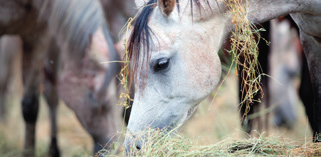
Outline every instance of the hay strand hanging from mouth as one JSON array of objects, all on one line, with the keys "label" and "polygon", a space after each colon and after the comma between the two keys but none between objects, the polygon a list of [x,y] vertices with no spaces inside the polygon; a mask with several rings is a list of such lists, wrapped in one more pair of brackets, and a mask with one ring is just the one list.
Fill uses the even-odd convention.
[{"label": "hay strand hanging from mouth", "polygon": [[[242,71],[237,75],[242,75],[243,78],[241,86],[242,98],[244,99],[239,103],[242,105],[246,105],[246,109],[243,119],[247,116],[250,108],[250,104],[256,101],[260,102],[260,100],[255,100],[254,96],[259,92],[263,93],[263,90],[260,84],[261,80],[261,71],[262,71],[258,62],[258,54],[259,56],[258,47],[258,42],[256,41],[256,37],[260,42],[260,31],[266,31],[263,29],[257,29],[256,26],[247,19],[248,15],[247,9],[248,7],[248,0],[226,0],[225,3],[231,13],[232,17],[232,22],[234,25],[234,30],[231,37],[231,49],[229,52],[233,55],[233,60],[236,64],[236,68]],[[245,60],[241,62],[241,58]]]}]

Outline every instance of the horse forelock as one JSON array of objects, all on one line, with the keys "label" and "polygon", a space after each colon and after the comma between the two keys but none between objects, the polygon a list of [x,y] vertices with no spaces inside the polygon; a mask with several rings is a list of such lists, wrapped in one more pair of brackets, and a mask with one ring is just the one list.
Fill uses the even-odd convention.
[{"label": "horse forelock", "polygon": [[45,0],[40,11],[40,17],[47,19],[48,25],[49,30],[58,41],[60,45],[67,49],[71,59],[79,60],[83,57],[91,42],[91,37],[99,27],[106,27],[105,23],[106,23],[102,9],[99,1],[95,0],[51,0],[50,2]]},{"label": "horse forelock", "polygon": [[[136,77],[141,74],[136,72],[140,70],[138,68],[143,67],[138,64],[146,62],[146,64],[148,64],[148,60],[150,55],[150,48],[153,44],[152,35],[155,35],[152,31],[148,25],[148,22],[151,15],[154,9],[157,4],[157,0],[149,0],[147,4],[143,7],[140,13],[137,17],[135,21],[134,27],[129,38],[129,42],[127,47],[131,69],[130,72],[131,70],[132,75],[129,76],[136,78]],[[192,3],[195,3],[200,15],[202,14],[201,12],[203,8],[202,3],[201,5],[200,0],[188,0],[190,3],[190,10],[192,13],[192,19],[191,19],[193,22],[193,8],[194,4]],[[178,13],[180,14],[180,5],[179,1],[181,0],[176,0],[177,5],[176,5]],[[212,11],[212,9],[208,0],[206,0],[206,2],[211,11]],[[148,69],[148,65],[144,66]],[[139,51],[142,50],[144,51]]]},{"label": "horse forelock", "polygon": [[[137,70],[139,62],[139,58],[149,58],[149,49],[151,45],[152,40],[151,39],[151,30],[148,24],[149,19],[154,9],[157,2],[157,0],[150,0],[142,10],[137,18],[135,22],[134,27],[129,39],[128,50],[129,56],[129,60],[133,63],[131,64],[132,68],[131,69],[134,75],[130,75],[134,77]],[[140,52],[141,46],[143,49],[142,54],[140,54],[141,50]]]}]

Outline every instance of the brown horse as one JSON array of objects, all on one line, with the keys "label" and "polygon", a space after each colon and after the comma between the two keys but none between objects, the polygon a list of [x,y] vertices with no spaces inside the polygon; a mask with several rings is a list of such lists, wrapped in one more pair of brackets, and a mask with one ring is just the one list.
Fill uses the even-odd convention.
[{"label": "brown horse", "polygon": [[[59,156],[59,150],[57,145],[56,110],[58,102],[58,97],[62,98],[65,102],[75,113],[81,123],[93,138],[95,146],[94,147],[95,152],[101,149],[107,143],[106,148],[110,148],[112,142],[118,137],[113,135],[120,129],[121,121],[121,109],[115,105],[117,102],[117,90],[114,77],[119,69],[119,63],[101,64],[102,61],[115,60],[119,60],[118,54],[113,46],[113,42],[106,23],[103,10],[100,3],[95,1],[82,0],[78,1],[72,0],[66,1],[62,0],[46,1],[32,0],[34,1],[18,1],[20,0],[9,1],[1,0],[0,35],[9,34],[19,35],[22,41],[23,59],[23,77],[24,91],[22,103],[23,115],[26,125],[25,151],[23,156],[34,156],[35,136],[35,128],[39,104],[38,97],[40,93],[39,87],[42,81],[42,73],[44,68],[45,84],[44,94],[49,105],[51,121],[51,137],[50,156]],[[4,72],[2,66],[0,73]]]}]

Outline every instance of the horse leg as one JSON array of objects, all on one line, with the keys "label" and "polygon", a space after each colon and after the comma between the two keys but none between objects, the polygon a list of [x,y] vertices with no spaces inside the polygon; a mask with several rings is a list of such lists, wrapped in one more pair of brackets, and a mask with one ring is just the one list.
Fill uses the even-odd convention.
[{"label": "horse leg", "polygon": [[309,121],[312,122],[311,126],[312,126],[314,138],[313,141],[316,142],[321,142],[321,88],[321,58],[321,54],[319,50],[321,49],[321,38],[319,37],[315,37],[309,36],[302,31],[300,31],[301,42],[303,46],[304,52],[306,56],[311,79],[310,79],[312,86],[313,96],[314,98],[312,103],[310,104],[304,104],[307,108],[308,118],[309,116]]},{"label": "horse leg", "polygon": [[59,101],[57,88],[57,75],[59,63],[59,52],[58,48],[54,42],[52,42],[50,47],[49,47],[47,56],[45,61],[44,68],[44,95],[49,108],[51,127],[51,142],[49,150],[49,156],[54,157],[58,157],[60,156],[57,139],[57,109]]},{"label": "horse leg", "polygon": [[24,48],[22,68],[24,89],[22,103],[22,108],[23,116],[25,123],[26,131],[25,133],[24,156],[35,156],[34,147],[35,149],[35,133],[36,121],[38,113],[39,107],[39,92],[40,78],[41,74],[40,73],[40,69],[34,66],[32,66],[32,62],[34,62],[33,58],[35,58],[36,53],[32,50],[32,46],[26,43],[24,43],[23,50]]},{"label": "horse leg", "polygon": [[301,58],[302,62],[301,82],[299,89],[299,95],[305,107],[306,114],[307,114],[310,125],[313,131],[316,130],[315,121],[315,115],[313,114],[314,110],[314,108],[312,104],[314,103],[314,94],[312,93],[313,89],[311,80],[310,76],[309,71],[307,60],[304,53],[303,53]]},{"label": "horse leg", "polygon": [[10,75],[9,75],[10,70],[8,70],[10,66],[6,65],[8,64],[7,59],[8,61],[8,55],[10,59],[10,54],[6,52],[5,48],[6,46],[6,41],[5,37],[2,37],[0,43],[0,64],[1,62],[0,71],[0,121],[2,121],[5,117],[5,109],[6,111],[5,103],[6,103],[5,101],[8,83]]},{"label": "horse leg", "polygon": [[[266,110],[268,110],[270,106],[270,95],[269,84],[268,84],[269,82],[267,77],[266,76],[262,76],[263,78],[262,77],[262,82],[264,94],[265,105],[264,108]],[[262,113],[265,114],[264,124],[264,128],[267,136],[269,135],[269,122],[270,112],[268,112],[264,113],[266,112]]]},{"label": "horse leg", "polygon": [[0,39],[0,64],[1,62],[0,69],[0,121],[4,119],[5,118],[6,108],[6,99],[8,88],[9,83],[10,85],[10,78],[12,77],[12,73],[13,61],[17,55],[21,50],[22,45],[20,38],[17,36],[2,36]]},{"label": "horse leg", "polygon": [[[0,122],[4,120],[6,116],[6,105],[5,107],[6,103],[5,105],[6,102],[5,97],[6,99],[7,84],[8,80],[6,79],[4,80],[0,80]],[[2,65],[1,67],[3,67]]]},{"label": "horse leg", "polygon": [[7,88],[8,76],[10,76],[6,73],[8,73],[8,66],[6,64],[7,57],[5,51],[3,49],[4,45],[5,47],[4,40],[5,40],[3,36],[1,39],[0,37],[0,64],[1,62],[0,69],[0,121],[2,121],[5,117],[5,100]]},{"label": "horse leg", "polygon": [[[39,108],[39,102],[38,98],[39,94],[38,88],[40,87],[37,85],[36,85],[36,81],[31,85],[32,87],[25,91],[22,102],[22,105],[23,117],[26,124],[25,129],[26,129],[25,136],[25,142],[24,147],[25,151],[24,152],[24,156],[35,156],[34,147],[35,149],[35,133],[36,121]],[[33,88],[35,90],[30,90]]]},{"label": "horse leg", "polygon": [[[260,39],[258,47],[259,47],[259,54],[258,58],[259,66],[262,70],[262,73],[267,74],[270,72],[268,62],[269,64],[269,60],[270,46],[263,40],[270,40],[270,21],[266,22],[261,25],[266,31],[264,31],[260,32],[260,37],[264,39]],[[264,95],[264,98],[265,102],[264,109],[268,109],[270,107],[270,103],[269,101],[270,99],[269,92],[268,77],[266,76],[262,76],[261,83],[263,90],[263,92],[259,92],[257,95],[256,99],[259,100],[263,98]],[[266,118],[264,118],[264,123],[258,125],[264,126],[265,131],[268,136],[269,122],[269,112],[266,113],[262,113],[266,116],[262,116]],[[256,103],[260,103],[262,102],[258,102]],[[259,73],[256,74],[259,75]]]},{"label": "horse leg", "polygon": [[41,29],[37,29],[37,31],[33,32],[22,37],[23,44],[22,67],[22,77],[24,87],[22,103],[22,110],[23,116],[25,123],[25,141],[24,146],[25,152],[24,150],[23,156],[35,156],[35,139],[36,123],[39,107],[39,99],[41,78],[42,74],[44,53],[43,53],[48,42],[47,38],[41,33]]}]

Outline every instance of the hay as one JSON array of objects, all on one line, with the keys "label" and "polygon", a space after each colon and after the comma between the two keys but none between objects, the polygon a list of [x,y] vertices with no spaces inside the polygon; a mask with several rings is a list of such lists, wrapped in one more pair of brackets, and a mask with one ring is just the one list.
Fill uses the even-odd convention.
[{"label": "hay", "polygon": [[[233,63],[235,63],[237,69],[243,68],[239,75],[243,75],[244,80],[242,80],[241,88],[243,101],[242,99],[240,103],[242,105],[246,105],[246,110],[243,118],[245,118],[250,108],[250,104],[256,101],[260,103],[260,100],[255,100],[254,97],[258,92],[264,92],[260,84],[262,73],[258,61],[258,57],[259,53],[258,48],[258,43],[261,39],[259,31],[266,31],[263,29],[257,29],[256,26],[247,19],[248,15],[247,9],[248,7],[248,0],[225,0],[224,2],[229,9],[232,16],[232,22],[234,25],[234,30],[231,37],[231,49],[229,52],[233,57]],[[242,63],[241,58],[242,56],[244,60]],[[255,38],[258,38],[258,42],[257,42]],[[264,38],[264,40],[268,43]]]},{"label": "hay", "polygon": [[[145,136],[147,133],[147,141],[149,142],[144,143],[142,150],[137,150],[135,146],[132,147],[131,151],[127,156],[174,156],[195,157],[218,156],[317,156],[321,155],[321,150],[320,143],[312,143],[300,144],[293,140],[280,137],[265,137],[265,134],[258,134],[254,137],[250,137],[247,139],[235,139],[235,137],[229,137],[222,141],[216,142],[211,145],[202,146],[192,142],[193,140],[187,138],[179,135],[173,132],[169,133],[164,133],[159,131],[151,130],[147,130]],[[107,157],[110,156],[125,156],[126,154],[123,148],[122,148],[120,153],[116,155],[106,155],[106,150],[104,150],[104,154],[99,154],[99,156]]]}]

